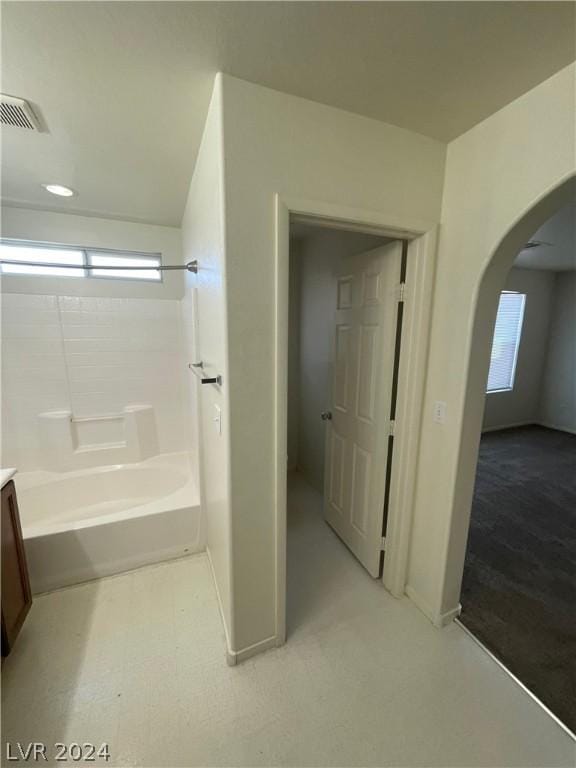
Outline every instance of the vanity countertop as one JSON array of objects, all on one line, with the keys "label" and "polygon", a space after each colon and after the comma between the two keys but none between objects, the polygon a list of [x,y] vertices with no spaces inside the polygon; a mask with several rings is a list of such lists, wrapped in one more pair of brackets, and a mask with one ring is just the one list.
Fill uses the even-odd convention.
[{"label": "vanity countertop", "polygon": [[14,476],[17,472],[17,468],[8,468],[4,469],[0,469],[0,473],[1,487],[3,488]]}]

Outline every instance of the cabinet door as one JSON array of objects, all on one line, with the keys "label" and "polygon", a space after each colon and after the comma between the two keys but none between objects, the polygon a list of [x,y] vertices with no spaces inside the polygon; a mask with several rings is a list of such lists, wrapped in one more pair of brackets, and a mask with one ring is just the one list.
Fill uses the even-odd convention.
[{"label": "cabinet door", "polygon": [[2,611],[2,656],[6,656],[9,652],[28,612],[32,603],[32,597],[31,593],[14,483],[10,481],[2,490],[1,503],[1,589]]}]

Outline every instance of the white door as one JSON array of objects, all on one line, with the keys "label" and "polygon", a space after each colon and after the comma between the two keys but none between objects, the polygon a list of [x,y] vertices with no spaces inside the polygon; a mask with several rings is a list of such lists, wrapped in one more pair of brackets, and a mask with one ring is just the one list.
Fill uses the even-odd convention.
[{"label": "white door", "polygon": [[397,313],[402,247],[401,242],[395,242],[371,251],[346,258],[337,276],[335,296],[334,367],[331,411],[322,415],[327,425],[324,502],[324,517],[374,578],[379,576],[388,451]]}]

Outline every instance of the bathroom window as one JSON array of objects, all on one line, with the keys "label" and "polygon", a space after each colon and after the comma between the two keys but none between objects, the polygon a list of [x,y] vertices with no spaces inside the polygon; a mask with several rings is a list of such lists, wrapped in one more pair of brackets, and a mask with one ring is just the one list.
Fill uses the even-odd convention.
[{"label": "bathroom window", "polygon": [[[149,269],[153,266],[160,267],[161,261],[159,256],[153,256],[130,254],[119,255],[115,253],[96,251],[87,251],[87,258],[89,277],[102,277],[156,281],[161,280],[161,271]],[[130,269],[123,270],[118,267],[130,267]],[[145,267],[146,269],[139,270],[134,267]]]},{"label": "bathroom window", "polygon": [[100,278],[131,280],[162,281],[162,272],[156,268],[161,266],[161,255],[134,252],[83,248],[14,240],[1,240],[0,245],[0,271],[4,274],[38,276]]},{"label": "bathroom window", "polygon": [[40,245],[24,244],[3,241],[0,245],[0,260],[12,263],[1,263],[1,271],[5,274],[66,276],[70,277],[85,276],[83,251],[79,249],[45,247]]}]

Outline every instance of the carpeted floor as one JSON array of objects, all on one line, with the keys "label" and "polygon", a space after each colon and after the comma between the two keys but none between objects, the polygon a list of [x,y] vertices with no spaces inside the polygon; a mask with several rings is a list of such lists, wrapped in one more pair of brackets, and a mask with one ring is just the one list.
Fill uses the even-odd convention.
[{"label": "carpeted floor", "polygon": [[536,426],[487,433],[482,436],[462,594],[462,623],[492,651],[496,656],[576,734],[576,435]]}]

